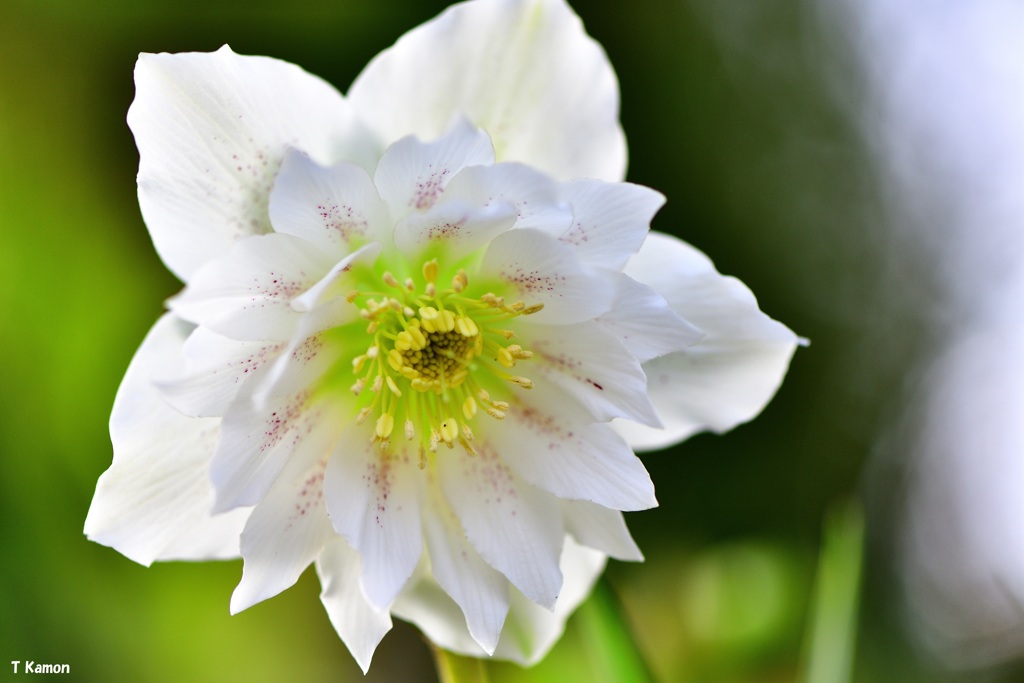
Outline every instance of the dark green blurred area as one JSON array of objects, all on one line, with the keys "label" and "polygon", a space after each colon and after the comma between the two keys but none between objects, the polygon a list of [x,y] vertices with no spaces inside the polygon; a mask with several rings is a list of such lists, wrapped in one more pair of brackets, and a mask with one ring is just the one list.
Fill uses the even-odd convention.
[{"label": "dark green blurred area", "polygon": [[[841,37],[803,2],[642,1],[576,6],[589,32],[604,45],[621,81],[623,122],[630,145],[630,180],[657,188],[670,199],[653,227],[677,234],[708,253],[722,272],[738,276],[755,292],[764,310],[813,342],[798,352],[784,387],[759,419],[724,436],[699,435],[670,452],[644,456],[662,507],[627,517],[648,562],[640,565],[611,564],[599,608],[621,613],[655,681],[799,681],[823,517],[837,500],[867,499],[868,547],[853,677],[855,681],[961,681],[921,660],[902,629],[890,563],[888,535],[899,486],[865,491],[861,481],[874,441],[888,428],[920,322],[906,301],[880,285],[881,187],[855,123],[858,86]],[[288,3],[181,0],[152,2],[7,0],[0,12],[0,349],[4,362],[0,436],[0,672],[14,659],[69,663],[76,679],[314,681],[363,679],[318,604],[316,578],[308,571],[295,588],[236,617],[228,617],[228,599],[241,574],[241,563],[168,563],[144,570],[110,549],[86,541],[81,531],[96,480],[111,460],[106,424],[115,390],[134,350],[179,285],[153,251],[134,196],[137,154],[124,117],[133,96],[132,71],[138,52],[213,50],[228,42],[238,53],[271,55],[300,65],[344,90],[366,62],[405,31],[435,15],[447,3],[292,0]],[[494,680],[599,680],[609,672],[594,671],[592,621],[573,619],[565,638],[538,668],[493,665]],[[429,653],[414,629],[398,626],[379,649],[367,681],[432,681]]]}]

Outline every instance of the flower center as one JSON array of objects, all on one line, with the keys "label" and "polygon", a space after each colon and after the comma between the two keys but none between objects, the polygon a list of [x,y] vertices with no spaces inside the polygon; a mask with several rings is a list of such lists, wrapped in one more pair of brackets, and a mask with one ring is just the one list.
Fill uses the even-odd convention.
[{"label": "flower center", "polygon": [[541,310],[542,305],[509,304],[491,291],[475,298],[467,293],[468,277],[462,269],[452,278],[450,288],[438,288],[439,267],[436,258],[422,264],[422,289],[411,277],[400,283],[389,271],[379,277],[385,288],[383,292],[350,291],[347,300],[359,306],[372,341],[366,351],[353,359],[352,366],[356,379],[351,389],[362,405],[356,417],[358,424],[377,413],[372,441],[379,443],[382,450],[388,449],[396,424],[403,424],[406,440],[418,440],[421,468],[425,464],[427,452],[436,453],[441,443],[451,448],[457,442],[473,455],[473,432],[469,424],[481,409],[494,419],[504,419],[509,403],[492,399],[487,388],[511,383],[526,389],[533,387],[530,379],[507,372],[518,362],[534,355],[517,344],[508,343],[515,334],[502,326],[506,321]]}]

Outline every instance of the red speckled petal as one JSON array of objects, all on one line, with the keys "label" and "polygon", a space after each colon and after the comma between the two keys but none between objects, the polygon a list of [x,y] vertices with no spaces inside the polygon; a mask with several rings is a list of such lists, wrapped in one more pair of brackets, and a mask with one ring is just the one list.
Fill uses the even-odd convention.
[{"label": "red speckled petal", "polygon": [[418,468],[415,456],[411,456],[403,444],[393,444],[386,455],[381,453],[379,446],[368,441],[373,429],[352,429],[340,444],[328,467],[325,489],[328,509],[334,529],[359,552],[362,563],[362,586],[364,594],[370,603],[380,608],[387,607],[409,579],[422,554],[423,540],[420,518],[422,472]]},{"label": "red speckled petal", "polygon": [[230,606],[231,613],[235,614],[286,589],[295,583],[305,568],[319,556],[325,544],[334,536],[323,499],[323,480],[326,463],[325,458],[309,462],[294,456],[263,499],[253,510],[241,536],[241,553],[244,559],[242,579],[232,595]]}]

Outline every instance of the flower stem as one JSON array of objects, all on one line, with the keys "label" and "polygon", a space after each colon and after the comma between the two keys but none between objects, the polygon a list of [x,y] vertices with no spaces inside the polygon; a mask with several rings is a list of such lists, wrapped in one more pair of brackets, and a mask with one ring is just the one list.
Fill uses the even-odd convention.
[{"label": "flower stem", "polygon": [[489,679],[484,661],[478,658],[464,656],[455,654],[433,645],[432,650],[440,683],[487,683]]}]

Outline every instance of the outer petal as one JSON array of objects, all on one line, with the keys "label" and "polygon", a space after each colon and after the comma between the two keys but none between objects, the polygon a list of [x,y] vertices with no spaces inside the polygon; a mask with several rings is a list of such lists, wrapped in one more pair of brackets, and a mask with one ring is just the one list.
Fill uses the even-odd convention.
[{"label": "outer petal", "polygon": [[240,237],[270,231],[267,204],[273,179],[287,147],[298,147],[326,165],[340,158],[367,156],[356,147],[372,137],[358,134],[351,110],[337,91],[323,81],[290,64],[269,58],[238,56],[225,46],[215,53],[141,54],[135,72],[137,94],[127,116],[140,152],[139,196],[142,213],[161,258],[174,273],[185,281],[204,263],[222,254]]},{"label": "outer petal", "polygon": [[584,32],[580,20],[562,0],[496,0],[492,2],[470,2],[454,6],[435,19],[407,33],[394,46],[378,55],[355,81],[348,95],[357,112],[389,141],[411,133],[427,139],[438,136],[456,116],[464,116],[490,133],[499,160],[523,161],[562,180],[589,176],[617,182],[624,176],[626,156],[624,136],[618,122],[618,85],[603,49]]},{"label": "outer petal", "polygon": [[214,493],[206,471],[216,443],[218,420],[186,417],[168,405],[152,384],[151,375],[182,366],[181,348],[192,327],[168,313],[155,324],[131,362],[116,397],[110,423],[114,454],[114,464],[101,476],[84,527],[89,539],[114,548],[136,562],[147,565],[157,559],[206,559],[238,556],[238,538],[250,510],[238,510],[222,515],[210,515]]},{"label": "outer petal", "polygon": [[782,381],[795,348],[801,341],[791,330],[761,312],[754,297],[744,285],[736,279],[720,275],[705,255],[677,238],[653,232],[642,249],[627,265],[627,274],[659,291],[675,312],[702,330],[706,336],[689,349],[652,360],[644,364],[651,398],[665,426],[664,430],[654,430],[627,423],[616,423],[617,428],[635,448],[654,449],[675,443],[695,432],[708,429],[723,432],[756,416],[772,397]]},{"label": "outer petal", "polygon": [[643,465],[626,443],[609,425],[592,423],[582,411],[564,410],[573,401],[554,386],[546,384],[537,386],[511,405],[506,419],[487,425],[487,437],[510,466],[529,483],[560,498],[586,500],[619,510],[647,509],[657,505],[651,480]]},{"label": "outer petal", "polygon": [[[579,545],[567,536],[562,551],[559,566],[565,578],[562,590],[552,612],[533,603],[518,591],[511,591],[511,606],[494,657],[500,659],[508,659],[527,665],[535,663],[542,658],[561,636],[567,619],[589,593],[605,566],[606,556],[602,553]],[[454,652],[480,657],[487,655],[470,635],[458,607],[437,585],[429,575],[425,575],[399,597],[392,610],[398,616],[414,623],[437,645]]]},{"label": "outer petal", "polygon": [[290,150],[286,155],[273,187],[269,202],[269,215],[275,230],[303,238],[338,260],[358,245],[370,241],[383,241],[390,233],[386,209],[368,173],[361,167],[351,163],[341,163],[331,167],[320,166],[307,155],[299,150]]},{"label": "outer petal", "polygon": [[437,582],[462,610],[470,633],[475,641],[489,654],[493,653],[509,608],[508,580],[483,560],[468,541],[457,516],[444,499],[438,486],[432,480],[427,487],[427,506],[424,517],[424,531],[429,553],[431,570]]},{"label": "outer petal", "polygon": [[230,606],[231,613],[235,614],[292,586],[303,572],[320,554],[324,546],[334,535],[323,500],[323,481],[326,459],[311,461],[293,458],[261,502],[255,507],[241,536],[241,552],[244,558],[243,577],[232,596]]},{"label": "outer petal", "polygon": [[365,674],[368,670],[373,653],[379,643],[392,626],[389,610],[375,608],[365,599],[360,588],[360,555],[348,546],[343,539],[337,538],[326,545],[316,563],[316,568],[322,587],[321,598],[333,626],[348,648]]},{"label": "outer petal", "polygon": [[393,443],[388,455],[382,455],[378,446],[365,439],[370,430],[352,430],[329,461],[325,482],[325,493],[328,510],[334,529],[358,551],[362,559],[362,589],[368,601],[379,608],[387,607],[412,574],[422,554],[423,540],[420,518],[420,472],[409,455]]},{"label": "outer petal", "polygon": [[555,498],[534,488],[519,478],[500,458],[498,453],[488,444],[478,444],[478,455],[472,456],[459,451],[442,453],[437,459],[438,475],[445,498],[458,516],[467,537],[487,563],[502,573],[533,601],[551,610],[562,587],[562,577],[558,564],[564,533],[561,515]]},{"label": "outer petal", "polygon": [[168,302],[172,310],[187,319],[228,337],[245,340],[287,341],[291,339],[302,315],[292,305],[292,301],[315,284],[334,266],[334,261],[311,243],[292,235],[275,233],[241,239],[222,257],[207,262],[195,275],[184,291]]}]

